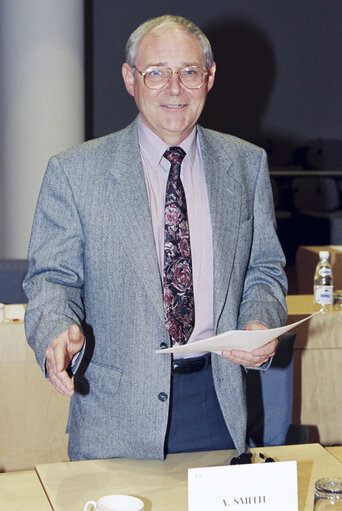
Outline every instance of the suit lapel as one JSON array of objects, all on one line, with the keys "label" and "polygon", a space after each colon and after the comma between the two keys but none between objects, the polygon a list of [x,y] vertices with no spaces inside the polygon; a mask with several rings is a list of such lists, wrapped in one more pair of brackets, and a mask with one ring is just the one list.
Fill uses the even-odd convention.
[{"label": "suit lapel", "polygon": [[[162,293],[162,284],[158,264],[145,180],[140,155],[137,132],[137,125],[135,121],[118,135],[118,144],[113,153],[111,170],[113,185],[109,191],[110,202],[116,215],[120,217],[122,228],[121,241],[130,260],[161,320],[164,321]],[[240,217],[241,197],[241,186],[230,171],[235,164],[225,149],[205,130],[199,128],[199,133],[203,163],[207,186],[212,225],[214,258],[213,262],[214,280],[214,325],[215,331],[223,307],[226,300],[236,248]],[[123,206],[117,209],[117,203]]]},{"label": "suit lapel", "polygon": [[[141,160],[138,142],[136,121],[120,134],[118,147],[113,155],[113,164],[111,170],[113,185],[110,191],[111,203],[116,215],[120,217],[122,234],[121,241],[124,246],[126,254],[160,317],[163,322],[164,317],[161,279],[158,264],[145,180]],[[121,205],[117,209],[117,204]]]},{"label": "suit lapel", "polygon": [[217,143],[209,133],[199,128],[202,158],[207,185],[208,196],[211,215],[213,238],[214,305],[214,328],[215,334],[220,315],[226,300],[236,248],[240,218],[241,198],[240,200],[241,188],[239,182],[234,178],[232,170],[234,163],[224,147]]}]

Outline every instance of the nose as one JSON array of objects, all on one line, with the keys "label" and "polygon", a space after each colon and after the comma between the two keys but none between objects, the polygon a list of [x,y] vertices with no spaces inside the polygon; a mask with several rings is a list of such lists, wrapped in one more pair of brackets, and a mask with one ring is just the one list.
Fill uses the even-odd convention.
[{"label": "nose", "polygon": [[172,72],[171,76],[166,86],[168,91],[173,95],[177,95],[181,92],[182,88],[182,85],[179,76],[176,72]]}]

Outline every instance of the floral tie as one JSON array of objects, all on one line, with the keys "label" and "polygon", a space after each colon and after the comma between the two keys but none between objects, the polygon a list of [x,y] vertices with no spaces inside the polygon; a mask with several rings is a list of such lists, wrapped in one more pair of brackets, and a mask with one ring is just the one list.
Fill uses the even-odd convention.
[{"label": "floral tie", "polygon": [[170,161],[171,165],[166,188],[165,209],[165,233],[164,256],[164,304],[165,324],[173,344],[177,343],[181,345],[186,344],[194,327],[194,304],[190,237],[187,213],[186,199],[180,176],[181,163],[186,153],[179,147],[171,147],[162,155]]}]

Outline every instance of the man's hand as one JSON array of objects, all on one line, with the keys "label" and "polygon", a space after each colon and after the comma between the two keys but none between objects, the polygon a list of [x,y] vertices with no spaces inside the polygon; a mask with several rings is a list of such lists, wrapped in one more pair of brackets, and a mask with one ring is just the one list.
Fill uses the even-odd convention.
[{"label": "man's hand", "polygon": [[[270,357],[274,356],[278,343],[278,339],[275,339],[262,346],[250,352],[239,350],[226,350],[222,351],[222,355],[229,360],[233,362],[244,366],[251,367],[259,367],[263,364],[268,361]],[[268,328],[266,326],[260,323],[256,322],[251,322],[246,325],[245,330],[265,330]]]},{"label": "man's hand", "polygon": [[63,395],[69,397],[73,395],[74,391],[74,383],[68,375],[66,370],[69,366],[74,355],[82,349],[84,342],[84,337],[78,326],[74,324],[69,327],[69,329],[64,331],[51,342],[45,353],[46,359],[46,368],[51,382],[55,389]]}]

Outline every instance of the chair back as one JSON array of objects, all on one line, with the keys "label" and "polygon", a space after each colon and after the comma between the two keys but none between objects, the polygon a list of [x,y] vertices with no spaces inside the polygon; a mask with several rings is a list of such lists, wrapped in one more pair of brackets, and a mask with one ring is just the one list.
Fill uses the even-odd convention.
[{"label": "chair back", "polygon": [[338,186],[335,180],[331,178],[307,178],[297,178],[293,179],[292,184],[294,205],[297,210],[302,212],[307,211],[331,211],[339,207],[339,193]]},{"label": "chair back", "polygon": [[27,303],[27,298],[22,288],[22,284],[27,272],[27,260],[20,260],[0,259],[0,303],[10,304],[11,303]]}]

